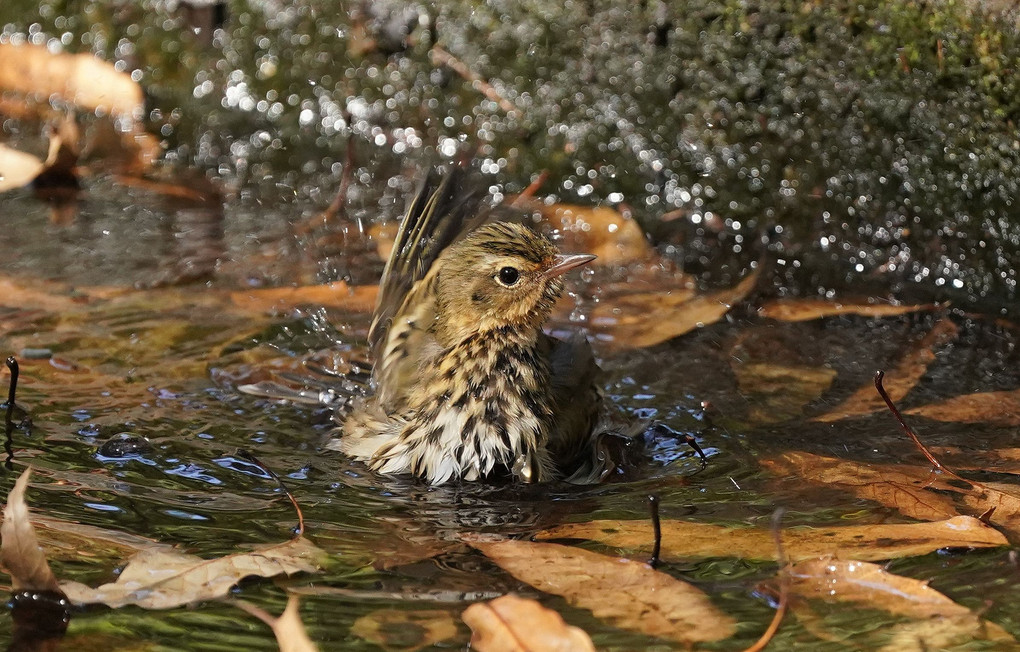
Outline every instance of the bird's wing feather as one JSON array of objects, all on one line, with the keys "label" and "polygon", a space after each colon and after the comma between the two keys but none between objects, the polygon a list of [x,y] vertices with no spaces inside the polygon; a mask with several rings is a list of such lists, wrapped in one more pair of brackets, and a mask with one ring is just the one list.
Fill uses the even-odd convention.
[{"label": "bird's wing feather", "polygon": [[464,172],[455,167],[441,178],[434,173],[427,176],[410,205],[400,226],[389,258],[383,272],[377,302],[369,335],[369,341],[377,361],[381,359],[387,345],[391,324],[408,303],[407,298],[416,284],[426,276],[439,254],[462,234],[472,229],[485,215],[478,215],[479,193],[464,189]]},{"label": "bird's wing feather", "polygon": [[568,463],[589,447],[593,431],[598,419],[601,396],[599,377],[601,372],[596,362],[590,345],[582,334],[578,333],[567,340],[560,340],[543,334],[543,347],[547,347],[551,374],[551,383],[556,422],[550,435],[549,447],[555,459]]}]

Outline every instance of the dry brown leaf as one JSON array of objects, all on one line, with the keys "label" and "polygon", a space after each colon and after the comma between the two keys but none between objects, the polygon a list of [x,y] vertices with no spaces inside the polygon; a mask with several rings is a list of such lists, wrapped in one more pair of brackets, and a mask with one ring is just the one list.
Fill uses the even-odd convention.
[{"label": "dry brown leaf", "polygon": [[25,590],[60,591],[59,585],[40,546],[30,519],[25,494],[31,474],[30,467],[22,473],[8,496],[3,522],[0,528],[0,561],[12,579],[12,588],[16,591]]},{"label": "dry brown leaf", "polygon": [[275,618],[263,610],[247,603],[238,601],[234,603],[237,607],[258,618],[271,627],[279,644],[280,652],[317,652],[318,648],[308,636],[299,614],[299,597],[293,594],[289,596],[287,605],[283,613],[279,617]]},{"label": "dry brown leaf", "polygon": [[[992,547],[1008,545],[1006,538],[995,529],[970,516],[957,516],[946,520],[926,523],[784,528],[782,533],[783,545],[787,556],[794,561],[832,555],[845,559],[853,559],[873,561],[926,554],[945,547]],[[662,523],[662,557],[685,558],[736,557],[750,559],[777,559],[771,531],[757,528],[735,528],[665,519]],[[538,533],[538,539],[582,539],[593,540],[613,547],[650,552],[653,535],[651,523],[646,520],[622,521],[604,520],[563,525]]]},{"label": "dry brown leaf", "polygon": [[637,348],[653,346],[715,322],[724,316],[732,306],[748,294],[757,281],[758,274],[756,270],[734,287],[702,295],[694,295],[689,289],[681,288],[674,290],[630,294],[608,299],[593,310],[590,319],[591,329],[613,348]]},{"label": "dry brown leaf", "polygon": [[343,280],[328,284],[312,286],[259,289],[232,292],[230,296],[234,305],[247,311],[277,313],[308,305],[335,307],[357,312],[370,312],[374,309],[378,286],[348,286]]},{"label": "dry brown leaf", "polygon": [[5,43],[0,45],[0,89],[38,98],[45,101],[54,96],[68,103],[90,111],[98,111],[129,116],[140,120],[144,111],[144,99],[141,87],[126,73],[118,71],[113,65],[88,54],[70,54],[52,53],[44,46]]},{"label": "dry brown leaf", "polygon": [[4,192],[25,186],[32,182],[43,170],[45,166],[44,162],[35,156],[12,148],[0,143],[0,192]]},{"label": "dry brown leaf", "polygon": [[510,594],[488,602],[473,604],[464,611],[463,620],[472,629],[471,648],[484,652],[537,652],[546,651],[569,652],[594,652],[595,648],[589,636],[581,629],[566,624],[559,614],[533,600],[526,599]]},{"label": "dry brown leaf", "polygon": [[815,299],[780,299],[765,303],[758,311],[759,315],[766,318],[789,322],[805,321],[840,315],[855,315],[871,317],[895,316],[920,311],[933,310],[939,308],[938,304],[901,305],[887,303],[849,302],[838,302]]},{"label": "dry brown leaf", "polygon": [[[897,641],[900,646],[883,648],[888,650],[940,649],[950,641],[962,642],[978,637],[994,641],[1014,641],[1012,637],[998,625],[985,621],[965,607],[956,603],[921,581],[896,575],[885,571],[881,566],[867,562],[835,560],[812,560],[799,563],[790,568],[790,589],[793,594],[804,598],[860,604],[872,609],[880,609],[894,614],[936,623],[926,634],[936,638],[919,640],[906,637]],[[914,634],[926,631],[913,629]]]},{"label": "dry brown leaf", "polygon": [[735,633],[735,621],[712,605],[708,597],[696,587],[653,569],[645,563],[605,556],[581,549],[554,544],[509,540],[497,542],[468,542],[495,563],[519,580],[545,592],[561,596],[572,605],[589,610],[596,616],[617,627],[688,644],[723,640]]},{"label": "dry brown leaf", "polygon": [[131,558],[114,583],[109,583],[94,589],[76,582],[64,582],[60,586],[71,602],[79,605],[102,603],[115,608],[127,605],[133,605],[149,609],[165,609],[224,596],[242,579],[249,576],[270,577],[278,575],[317,571],[324,552],[306,539],[299,537],[282,544],[260,548],[248,553],[239,553],[211,560],[205,560],[193,555],[163,550],[142,551]]},{"label": "dry brown leaf", "polygon": [[788,452],[773,458],[760,460],[761,465],[775,475],[792,476],[801,486],[805,482],[851,493],[859,497],[875,501],[898,510],[902,514],[920,520],[936,521],[951,518],[959,514],[952,499],[946,495],[933,492],[929,489],[956,491],[960,490],[947,484],[927,468],[904,465],[871,465],[801,452]]},{"label": "dry brown leaf", "polygon": [[[433,647],[438,643],[454,638],[458,633],[457,623],[449,611],[439,610],[420,610],[412,611],[392,609],[378,609],[357,619],[351,629],[351,633],[384,649],[396,649],[412,651]],[[417,635],[415,639],[411,641],[410,633]]]},{"label": "dry brown leaf", "polygon": [[[936,350],[955,340],[960,330],[948,317],[938,321],[926,335],[913,345],[891,371],[887,372],[883,385],[892,400],[897,402],[903,399],[914,387],[934,360]],[[856,416],[870,414],[876,411],[886,409],[885,403],[872,384],[868,383],[856,391],[841,404],[829,412],[814,418],[815,421],[830,422]]]},{"label": "dry brown leaf", "polygon": [[567,253],[587,253],[597,255],[595,265],[620,265],[648,259],[654,254],[640,226],[631,218],[609,207],[589,207],[558,203],[549,205],[537,200],[522,199],[516,204],[540,213],[549,226],[563,236],[558,246]]},{"label": "dry brown leaf", "polygon": [[942,402],[918,407],[904,411],[909,415],[919,416],[936,421],[963,423],[981,423],[996,426],[1008,427],[1020,425],[1020,390],[979,393],[957,396]]}]

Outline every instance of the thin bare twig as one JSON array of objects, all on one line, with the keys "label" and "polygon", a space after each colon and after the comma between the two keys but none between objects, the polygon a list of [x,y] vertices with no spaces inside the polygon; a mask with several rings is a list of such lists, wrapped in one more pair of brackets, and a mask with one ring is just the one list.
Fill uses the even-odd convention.
[{"label": "thin bare twig", "polygon": [[258,467],[278,483],[280,487],[292,504],[297,514],[298,520],[298,524],[295,538],[302,536],[304,532],[304,523],[303,514],[301,509],[295,498],[277,474],[249,452],[243,449],[237,449],[236,455]]},{"label": "thin bare twig", "polygon": [[912,441],[922,454],[926,457],[936,470],[950,477],[975,487],[986,488],[978,482],[961,477],[942,463],[921,441],[917,434],[906,422],[899,410],[886,391],[883,384],[884,372],[880,370],[875,373],[874,382],[877,390],[903,431]]},{"label": "thin bare twig", "polygon": [[756,643],[747,648],[744,652],[759,652],[767,646],[778,630],[787,610],[789,601],[789,587],[790,581],[788,563],[782,543],[781,532],[781,520],[784,510],[780,508],[774,512],[772,520],[772,532],[777,552],[777,559],[779,563],[779,573],[780,587],[779,602],[773,618],[769,626]]}]

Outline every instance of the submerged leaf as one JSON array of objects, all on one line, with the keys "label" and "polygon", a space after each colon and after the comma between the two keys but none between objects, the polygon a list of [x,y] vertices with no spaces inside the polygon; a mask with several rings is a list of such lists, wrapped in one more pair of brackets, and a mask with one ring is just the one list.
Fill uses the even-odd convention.
[{"label": "submerged leaf", "polygon": [[781,299],[766,303],[757,311],[760,316],[770,319],[793,322],[813,320],[831,316],[852,315],[871,317],[881,317],[901,315],[921,311],[933,310],[940,307],[936,304],[900,305],[887,303],[847,302],[837,302],[814,299]]},{"label": "submerged leaf", "polygon": [[526,599],[510,594],[488,602],[473,604],[464,611],[463,620],[472,629],[471,648],[484,652],[538,652],[548,650],[560,652],[594,652],[595,648],[589,636],[581,629],[566,624],[559,614],[533,600]]},{"label": "submerged leaf", "polygon": [[621,559],[563,545],[513,540],[469,543],[514,577],[542,591],[561,596],[574,606],[590,610],[593,614],[617,627],[688,644],[721,640],[732,636],[735,631],[735,620],[717,609],[700,589],[652,568],[643,562]]},{"label": "submerged leaf", "polygon": [[785,453],[774,458],[761,460],[760,464],[774,474],[792,476],[800,486],[806,483],[825,486],[838,491],[843,491],[891,507],[912,518],[931,521],[951,518],[959,514],[952,499],[946,495],[934,492],[929,489],[954,490],[928,468],[906,465],[873,465],[797,451]]},{"label": "submerged leaf", "polygon": [[975,482],[964,479],[956,483],[949,483],[944,475],[936,473],[929,468],[909,465],[873,465],[797,452],[790,452],[769,460],[762,460],[761,465],[775,473],[795,474],[798,480],[849,492],[860,497],[874,500],[920,520],[937,520],[958,515],[956,504],[961,504],[974,516],[982,515],[995,508],[988,521],[1006,530],[1011,541],[1020,541],[1020,486],[1005,483]]},{"label": "submerged leaf", "polygon": [[276,619],[263,610],[243,602],[235,602],[236,606],[258,618],[271,627],[279,644],[280,652],[317,652],[318,648],[309,637],[299,616],[299,597],[293,594],[289,596],[287,605],[283,613]]},{"label": "submerged leaf", "polygon": [[[936,350],[955,340],[959,332],[958,328],[949,318],[943,318],[936,323],[928,333],[909,349],[904,356],[886,376],[884,386],[893,402],[899,401],[909,393],[926,372],[930,364],[934,361]],[[840,405],[825,414],[815,417],[815,421],[830,422],[854,416],[870,414],[876,411],[885,409],[885,403],[875,389],[872,383],[868,383],[855,392]]]},{"label": "submerged leaf", "polygon": [[30,520],[25,494],[31,474],[31,469],[26,469],[21,475],[9,495],[3,516],[3,523],[0,527],[0,561],[5,569],[11,576],[13,590],[59,591],[60,587],[39,544],[35,531]]},{"label": "submerged leaf", "polygon": [[1020,448],[975,448],[984,444],[976,441],[973,446],[962,447],[958,446],[928,446],[929,450],[940,460],[955,469],[960,470],[973,470],[1012,475],[1020,475]]},{"label": "submerged leaf", "polygon": [[171,546],[160,543],[153,539],[132,534],[43,516],[33,516],[31,520],[42,543],[50,559],[79,560],[83,557],[100,557],[114,559],[121,559],[126,556],[143,550],[160,548],[171,551]]},{"label": "submerged leaf", "polygon": [[942,649],[950,645],[980,639],[1005,642],[1015,640],[998,625],[983,620],[976,614],[933,589],[925,582],[889,573],[880,566],[868,562],[836,560],[814,560],[795,564],[789,571],[791,592],[799,597],[834,602],[849,602],[901,616],[917,619],[922,622],[893,628],[894,640],[881,649],[888,650],[919,650]]},{"label": "submerged leaf", "polygon": [[79,605],[101,603],[115,608],[127,605],[134,605],[149,609],[165,609],[224,596],[242,579],[249,576],[270,577],[282,574],[290,575],[301,572],[316,572],[324,552],[306,539],[299,537],[285,543],[260,548],[248,553],[239,553],[207,561],[194,555],[162,550],[143,551],[132,557],[115,582],[103,585],[94,589],[76,582],[65,582],[60,585],[71,602]]},{"label": "submerged leaf", "polygon": [[1020,390],[968,394],[954,397],[941,402],[918,407],[904,411],[909,415],[919,416],[936,421],[963,423],[979,423],[996,426],[1009,427],[1020,425]]},{"label": "submerged leaf", "polygon": [[[879,560],[926,554],[945,547],[991,547],[1008,545],[1006,538],[996,530],[975,518],[967,516],[957,516],[947,520],[927,523],[785,528],[782,533],[783,546],[787,556],[794,561],[832,555],[842,559]],[[681,521],[666,520],[661,522],[662,534],[661,554],[665,558],[693,558],[734,557],[750,559],[777,559],[771,531],[757,528],[735,528]],[[645,520],[621,521],[605,520],[564,525],[540,532],[537,536],[541,539],[586,539],[629,550],[650,551],[653,535],[651,523]]]},{"label": "submerged leaf", "polygon": [[453,616],[449,611],[432,609],[414,611],[391,609],[378,609],[358,618],[351,628],[351,633],[384,649],[397,649],[410,651],[433,647],[438,643],[454,638],[458,633],[458,626]]},{"label": "submerged leaf", "polygon": [[696,294],[685,288],[657,291],[632,293],[606,299],[593,310],[590,318],[591,330],[614,348],[636,348],[653,346],[718,321],[738,302],[748,294],[757,281],[757,270],[734,287],[701,295]]},{"label": "submerged leaf", "polygon": [[821,396],[831,385],[838,374],[835,370],[823,367],[814,367],[740,362],[734,355],[731,359],[731,366],[741,391],[751,405],[748,414],[749,421],[761,424],[781,422],[802,415],[804,406]]}]

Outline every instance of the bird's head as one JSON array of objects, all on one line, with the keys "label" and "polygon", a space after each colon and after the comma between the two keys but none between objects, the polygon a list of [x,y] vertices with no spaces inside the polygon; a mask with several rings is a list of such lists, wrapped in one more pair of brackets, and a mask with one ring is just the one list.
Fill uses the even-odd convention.
[{"label": "bird's head", "polygon": [[497,222],[482,226],[445,250],[439,258],[437,329],[441,338],[451,342],[475,333],[506,328],[537,331],[548,317],[556,300],[562,291],[562,274],[594,259],[593,255],[562,255],[547,238],[520,224]]}]

